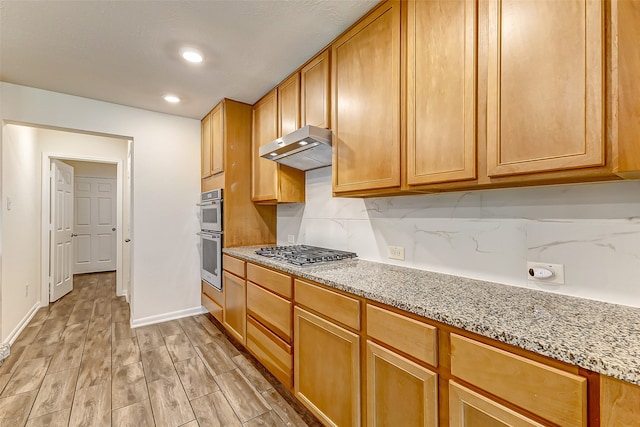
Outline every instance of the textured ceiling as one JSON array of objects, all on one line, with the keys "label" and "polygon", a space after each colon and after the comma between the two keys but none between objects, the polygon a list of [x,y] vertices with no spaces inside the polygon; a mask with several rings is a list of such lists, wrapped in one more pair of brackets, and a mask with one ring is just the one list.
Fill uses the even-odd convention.
[{"label": "textured ceiling", "polygon": [[[373,7],[380,0],[276,0],[126,1],[50,0],[44,1],[0,0],[0,81],[76,95],[160,112],[201,119],[223,96],[252,104],[264,94]],[[204,53],[205,61],[199,65],[188,64],[179,57],[179,49],[186,46],[196,48]],[[184,100],[178,105],[167,104],[161,97],[166,93],[174,93]]]}]

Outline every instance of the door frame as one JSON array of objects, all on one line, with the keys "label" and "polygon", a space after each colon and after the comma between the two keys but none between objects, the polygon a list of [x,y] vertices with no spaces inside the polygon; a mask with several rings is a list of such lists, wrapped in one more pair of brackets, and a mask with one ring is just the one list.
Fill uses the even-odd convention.
[{"label": "door frame", "polygon": [[50,176],[51,160],[69,160],[102,163],[116,164],[116,185],[117,189],[116,202],[116,295],[128,297],[127,291],[123,289],[123,226],[124,220],[123,216],[124,198],[124,165],[122,159],[114,158],[64,154],[48,152],[42,152],[42,180],[41,195],[42,201],[41,242],[41,292],[40,303],[43,307],[49,305],[49,258],[50,254],[49,235],[50,183]]}]

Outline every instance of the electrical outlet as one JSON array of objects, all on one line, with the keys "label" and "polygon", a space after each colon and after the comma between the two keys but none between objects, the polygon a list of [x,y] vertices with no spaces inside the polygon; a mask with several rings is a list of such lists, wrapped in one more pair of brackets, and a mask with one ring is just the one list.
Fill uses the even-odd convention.
[{"label": "electrical outlet", "polygon": [[[538,262],[527,262],[527,277],[530,282],[543,283],[565,284],[564,271],[564,264],[554,264]],[[547,278],[541,277],[533,277],[532,273],[533,273],[536,268],[547,270],[552,273],[552,276]]]},{"label": "electrical outlet", "polygon": [[288,235],[287,238],[288,243],[293,244],[295,243],[295,235]]},{"label": "electrical outlet", "polygon": [[405,260],[404,247],[392,246],[388,246],[388,259]]}]

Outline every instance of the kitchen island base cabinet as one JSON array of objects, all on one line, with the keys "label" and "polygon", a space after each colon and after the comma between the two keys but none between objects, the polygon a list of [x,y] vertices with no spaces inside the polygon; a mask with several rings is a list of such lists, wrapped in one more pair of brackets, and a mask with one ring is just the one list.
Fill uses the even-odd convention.
[{"label": "kitchen island base cabinet", "polygon": [[464,387],[452,381],[449,385],[450,427],[543,427],[543,425],[524,416],[489,399],[482,395]]},{"label": "kitchen island base cabinet", "polygon": [[367,341],[367,426],[435,427],[438,423],[438,403],[437,396],[438,378],[437,374],[375,343]]},{"label": "kitchen island base cabinet", "polygon": [[334,426],[360,426],[360,336],[351,332],[305,310],[295,306],[294,313],[294,389],[296,397],[327,425]]}]

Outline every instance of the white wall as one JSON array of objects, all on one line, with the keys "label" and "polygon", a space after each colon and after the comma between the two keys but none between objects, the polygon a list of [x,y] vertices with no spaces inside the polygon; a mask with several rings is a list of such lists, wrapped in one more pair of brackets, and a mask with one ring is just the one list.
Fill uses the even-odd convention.
[{"label": "white wall", "polygon": [[[131,308],[134,325],[155,320],[170,313],[177,315],[200,310],[199,268],[197,240],[198,223],[195,210],[200,190],[200,122],[195,120],[5,83],[0,83],[1,98],[0,112],[2,120],[112,135],[133,140],[133,195],[132,280]],[[8,267],[3,255],[3,269]]]},{"label": "white wall", "polygon": [[[97,177],[104,178],[116,178],[117,164],[101,163],[71,160],[66,160],[65,162],[73,167],[75,176]],[[124,146],[124,156],[120,159],[124,162],[122,167],[126,167],[126,155],[127,141],[122,139]]]},{"label": "white wall", "polygon": [[[40,198],[41,179],[39,154],[40,150],[35,129],[21,126],[5,126],[3,138],[2,173],[2,201],[2,243],[3,255],[2,282],[1,338],[3,343],[26,316],[40,303],[40,227],[41,221]],[[10,210],[6,199],[11,198]],[[25,289],[26,284],[29,288],[28,293]]]},{"label": "white wall", "polygon": [[[331,167],[307,172],[306,204],[278,205],[278,244],[286,244],[288,234],[296,235],[296,242],[354,251],[363,259],[396,264],[439,272],[640,307],[640,181],[553,186],[363,199],[331,198]],[[561,286],[530,284],[527,279],[526,260],[564,264],[566,284]],[[388,245],[405,247],[405,262],[386,259]]]}]

